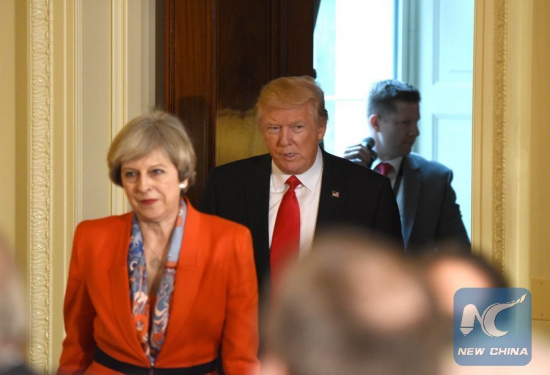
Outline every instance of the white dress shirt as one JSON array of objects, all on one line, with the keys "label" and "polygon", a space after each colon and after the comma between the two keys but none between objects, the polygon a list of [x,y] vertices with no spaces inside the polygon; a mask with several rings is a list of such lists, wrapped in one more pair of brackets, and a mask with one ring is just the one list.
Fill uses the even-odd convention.
[{"label": "white dress shirt", "polygon": [[[323,166],[323,160],[320,148],[318,149],[315,161],[311,168],[304,173],[296,176],[302,184],[296,187],[295,191],[300,208],[300,257],[311,249],[316,225],[319,203]],[[269,213],[269,244],[271,245],[274,227],[279,206],[284,195],[289,187],[284,183],[291,175],[285,174],[272,162],[272,170],[270,184]]]}]

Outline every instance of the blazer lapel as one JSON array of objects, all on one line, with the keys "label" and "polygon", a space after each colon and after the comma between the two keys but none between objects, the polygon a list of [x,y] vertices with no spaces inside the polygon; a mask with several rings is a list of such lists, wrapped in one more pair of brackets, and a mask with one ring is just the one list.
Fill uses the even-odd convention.
[{"label": "blazer lapel", "polygon": [[136,330],[134,326],[131,310],[128,269],[127,262],[129,240],[131,232],[132,214],[128,214],[125,227],[120,233],[118,241],[114,241],[113,251],[116,255],[113,265],[109,271],[109,282],[112,300],[112,305],[117,322],[128,347],[135,353],[136,357],[141,357],[147,362],[146,358],[138,340]]},{"label": "blazer lapel", "polygon": [[201,228],[200,215],[187,200],[187,215],[185,223],[184,232],[178,263],[173,295],[171,299],[170,313],[165,345],[171,341],[171,337],[177,338],[184,326],[191,312],[199,287],[204,268],[200,254],[200,238]]},{"label": "blazer lapel", "polygon": [[322,151],[323,159],[323,170],[319,205],[316,225],[316,229],[329,221],[333,222],[338,220],[342,217],[343,211],[347,197],[346,195],[347,191],[344,188],[343,179],[339,170],[335,168],[332,160],[332,156],[324,151]]},{"label": "blazer lapel", "polygon": [[403,197],[404,201],[403,203],[402,224],[402,232],[406,248],[407,247],[413,227],[418,205],[419,197],[421,192],[422,186],[421,172],[418,165],[414,159],[410,155],[404,158],[403,163],[403,192],[405,192]]}]

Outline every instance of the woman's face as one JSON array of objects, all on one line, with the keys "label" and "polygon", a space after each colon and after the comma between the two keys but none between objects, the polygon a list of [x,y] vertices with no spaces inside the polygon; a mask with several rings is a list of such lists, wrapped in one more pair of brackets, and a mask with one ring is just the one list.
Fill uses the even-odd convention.
[{"label": "woman's face", "polygon": [[122,163],[121,170],[121,175],[122,185],[129,201],[140,222],[145,223],[153,223],[170,222],[174,221],[177,215],[179,208],[180,191],[178,175],[178,170],[163,150],[157,149],[140,158]]}]

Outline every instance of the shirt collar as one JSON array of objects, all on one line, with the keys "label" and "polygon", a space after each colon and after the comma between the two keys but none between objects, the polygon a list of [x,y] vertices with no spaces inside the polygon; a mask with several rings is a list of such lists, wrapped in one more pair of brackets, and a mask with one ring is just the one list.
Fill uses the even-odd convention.
[{"label": "shirt collar", "polygon": [[[318,147],[316,158],[313,165],[305,172],[296,176],[300,181],[304,187],[305,187],[309,190],[314,190],[317,185],[320,181],[320,178],[322,174],[323,165],[323,161],[322,154],[320,147]],[[276,165],[272,159],[272,179],[273,187],[275,191],[279,191],[284,190],[286,181],[291,175],[283,173]]]},{"label": "shirt collar", "polygon": [[378,158],[374,161],[372,165],[372,169],[375,169],[379,164],[383,162],[388,163],[392,165],[394,171],[399,171],[401,164],[403,160],[403,156],[395,158],[388,160],[384,160],[384,161],[379,158]]}]

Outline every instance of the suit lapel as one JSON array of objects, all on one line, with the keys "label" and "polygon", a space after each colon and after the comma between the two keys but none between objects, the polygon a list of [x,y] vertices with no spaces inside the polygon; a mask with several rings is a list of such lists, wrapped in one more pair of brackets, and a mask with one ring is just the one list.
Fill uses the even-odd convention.
[{"label": "suit lapel", "polygon": [[247,219],[252,233],[257,234],[261,234],[260,239],[267,244],[269,243],[268,222],[269,199],[270,189],[271,165],[271,159],[268,155],[258,160],[257,168],[252,169],[246,181],[243,180],[245,192],[245,200]]},{"label": "suit lapel", "polygon": [[112,251],[115,256],[113,266],[109,270],[109,282],[111,293],[111,300],[115,316],[120,329],[128,347],[134,352],[137,358],[142,357],[147,364],[147,360],[138,340],[131,312],[128,269],[127,263],[129,240],[131,232],[132,214],[128,214],[124,229],[120,231],[119,237],[117,241],[113,241],[114,245]]},{"label": "suit lapel", "polygon": [[403,203],[402,224],[403,238],[406,246],[408,244],[413,227],[418,205],[419,198],[422,188],[421,172],[417,163],[411,155],[410,155],[403,159],[403,192],[406,192],[403,196],[404,201]]},{"label": "suit lapel", "polygon": [[347,198],[343,183],[343,179],[339,170],[334,165],[333,160],[331,155],[323,151],[323,168],[321,188],[316,230],[324,224],[330,221],[331,222],[338,221],[342,215],[345,202]]},{"label": "suit lapel", "polygon": [[267,154],[258,158],[245,179],[243,188],[245,197],[244,201],[246,213],[247,226],[253,234],[254,250],[254,256],[258,274],[263,277],[269,273],[270,258],[269,241],[269,205],[271,170],[271,157]]},{"label": "suit lapel", "polygon": [[[171,337],[177,338],[183,328],[188,317],[191,312],[199,287],[204,268],[200,258],[200,244],[201,226],[199,213],[188,203],[188,208],[180,254],[178,262],[175,286],[171,301],[170,311],[178,314],[171,313],[169,320],[165,344],[172,341]],[[135,353],[137,357],[142,357],[147,365],[147,360],[138,340],[131,313],[131,308],[129,294],[129,283],[127,263],[127,252],[132,216],[129,214],[129,221],[126,229],[119,239],[116,249],[117,256],[113,266],[109,271],[109,280],[111,289],[112,303],[117,322],[129,348]],[[121,252],[120,249],[127,249]]]},{"label": "suit lapel", "polygon": [[184,326],[190,314],[199,288],[200,282],[204,269],[204,265],[200,256],[201,251],[200,244],[201,220],[200,215],[187,200],[188,208],[181,248],[178,263],[174,291],[171,299],[170,314],[165,344],[171,342],[171,337],[177,338]]}]

